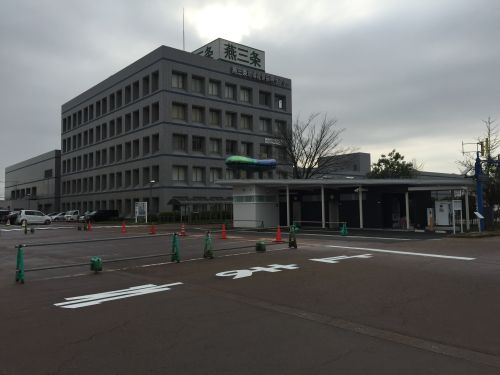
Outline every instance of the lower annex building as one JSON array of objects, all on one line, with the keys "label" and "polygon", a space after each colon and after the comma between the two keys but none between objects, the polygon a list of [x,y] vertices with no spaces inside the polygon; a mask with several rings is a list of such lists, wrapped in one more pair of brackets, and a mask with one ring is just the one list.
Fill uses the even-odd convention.
[{"label": "lower annex building", "polygon": [[184,201],[189,210],[200,211],[210,209],[226,210],[232,202],[231,187],[219,185],[218,180],[234,178],[233,171],[225,167],[224,160],[231,155],[243,155],[255,158],[274,158],[278,160],[278,168],[274,171],[243,173],[238,178],[286,178],[287,168],[283,163],[284,155],[273,138],[281,127],[291,128],[291,79],[265,73],[265,56],[263,51],[224,40],[218,39],[191,53],[164,46],[160,47],[61,106],[61,210],[78,209],[83,211],[99,209],[116,209],[124,217],[133,216],[136,201],[149,202],[151,213],[178,210]]}]

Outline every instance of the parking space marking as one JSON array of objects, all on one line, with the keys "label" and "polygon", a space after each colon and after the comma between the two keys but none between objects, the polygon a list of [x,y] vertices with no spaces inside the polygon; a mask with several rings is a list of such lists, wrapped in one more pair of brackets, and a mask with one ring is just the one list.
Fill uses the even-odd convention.
[{"label": "parking space marking", "polygon": [[339,263],[339,261],[347,259],[351,259],[355,258],[366,259],[370,258],[373,256],[370,254],[363,254],[361,255],[347,256],[345,255],[333,257],[321,258],[316,258],[310,259],[308,260],[319,262],[334,264]]},{"label": "parking space marking", "polygon": [[171,286],[183,285],[182,281],[174,283],[161,285],[148,284],[120,290],[87,295],[82,296],[65,298],[66,302],[57,303],[53,305],[63,308],[68,308],[72,309],[91,306],[100,304],[104,302],[127,298],[170,290]]},{"label": "parking space marking", "polygon": [[438,258],[446,259],[450,259],[466,261],[471,261],[477,259],[475,258],[467,257],[451,256],[436,254],[411,252],[380,249],[357,247],[341,246],[335,245],[327,245],[327,247],[334,248],[353,250],[359,250],[375,252],[395,254],[402,255],[407,255]]}]

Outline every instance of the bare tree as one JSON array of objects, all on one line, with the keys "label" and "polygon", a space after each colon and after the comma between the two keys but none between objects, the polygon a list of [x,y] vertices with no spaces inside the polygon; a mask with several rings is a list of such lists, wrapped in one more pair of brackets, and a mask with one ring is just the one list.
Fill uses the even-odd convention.
[{"label": "bare tree", "polygon": [[352,150],[340,146],[342,140],[339,135],[346,129],[341,129],[337,128],[337,119],[329,118],[326,114],[322,117],[320,113],[315,113],[310,115],[306,121],[301,121],[299,117],[294,123],[291,130],[286,128],[279,129],[279,136],[278,141],[279,145],[283,150],[287,159],[292,165],[294,179],[310,179],[326,173],[331,172],[338,166],[339,160],[338,156],[343,156]]}]

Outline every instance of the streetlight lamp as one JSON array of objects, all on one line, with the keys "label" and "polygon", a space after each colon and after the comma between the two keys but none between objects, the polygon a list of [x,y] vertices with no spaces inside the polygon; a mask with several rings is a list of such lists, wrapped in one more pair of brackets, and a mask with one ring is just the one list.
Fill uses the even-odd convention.
[{"label": "streetlight lamp", "polygon": [[152,187],[154,183],[156,183],[157,182],[153,179],[149,181],[150,185],[150,193],[149,206],[151,207],[148,207],[148,217],[149,215],[150,210],[152,213],[152,205],[153,207],[152,200]]}]

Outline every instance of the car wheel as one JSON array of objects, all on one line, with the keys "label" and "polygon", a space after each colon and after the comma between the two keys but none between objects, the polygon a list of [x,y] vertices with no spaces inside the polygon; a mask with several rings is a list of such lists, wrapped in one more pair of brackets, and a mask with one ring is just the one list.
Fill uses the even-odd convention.
[{"label": "car wheel", "polygon": [[51,224],[51,221],[50,220],[46,220],[44,224],[47,225]]}]

